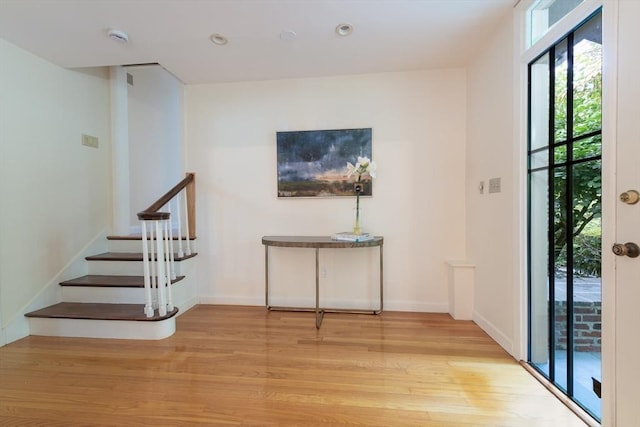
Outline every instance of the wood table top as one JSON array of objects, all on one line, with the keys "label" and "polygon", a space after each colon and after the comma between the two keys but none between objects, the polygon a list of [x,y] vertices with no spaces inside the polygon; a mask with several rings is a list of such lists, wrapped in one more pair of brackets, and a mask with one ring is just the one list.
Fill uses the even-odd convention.
[{"label": "wood table top", "polygon": [[334,240],[329,236],[262,236],[262,244],[266,246],[287,247],[316,248],[349,248],[382,246],[384,238],[380,236],[376,236],[370,240],[357,242],[338,240]]}]

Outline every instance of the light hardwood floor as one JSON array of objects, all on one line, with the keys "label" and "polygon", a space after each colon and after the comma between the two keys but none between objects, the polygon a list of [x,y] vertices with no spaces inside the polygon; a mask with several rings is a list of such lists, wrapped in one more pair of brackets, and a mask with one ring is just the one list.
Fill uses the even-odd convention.
[{"label": "light hardwood floor", "polygon": [[178,317],[176,335],[160,341],[140,341],[29,337],[0,348],[0,426],[165,426],[234,425],[259,426],[291,425],[455,426],[466,427],[475,426],[585,426],[582,422],[471,321],[453,321],[449,315],[387,312],[379,316],[343,314],[326,314],[322,328],[316,332],[313,313],[268,312],[263,307],[199,306]]}]

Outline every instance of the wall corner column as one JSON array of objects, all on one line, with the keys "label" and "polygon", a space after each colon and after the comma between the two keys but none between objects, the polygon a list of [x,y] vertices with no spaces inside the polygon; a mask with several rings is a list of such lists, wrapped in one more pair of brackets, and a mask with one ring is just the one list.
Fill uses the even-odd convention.
[{"label": "wall corner column", "polygon": [[109,68],[110,92],[111,142],[112,152],[112,226],[114,234],[126,235],[130,234],[130,189],[128,119],[127,70],[120,66],[113,66]]}]

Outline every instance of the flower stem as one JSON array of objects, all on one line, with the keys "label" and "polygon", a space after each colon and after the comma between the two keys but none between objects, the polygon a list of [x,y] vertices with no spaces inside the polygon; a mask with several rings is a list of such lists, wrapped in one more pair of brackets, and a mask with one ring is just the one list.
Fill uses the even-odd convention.
[{"label": "flower stem", "polygon": [[[359,218],[359,203],[360,191],[356,191],[356,217],[354,230],[354,234],[359,235],[361,232]],[[361,181],[361,176],[359,173],[358,177],[358,181],[356,182],[360,183]]]}]

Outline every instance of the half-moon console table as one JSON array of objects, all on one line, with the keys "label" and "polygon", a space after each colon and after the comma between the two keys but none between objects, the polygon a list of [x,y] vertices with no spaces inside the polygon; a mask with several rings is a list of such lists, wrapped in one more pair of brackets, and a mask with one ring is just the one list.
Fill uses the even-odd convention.
[{"label": "half-moon console table", "polygon": [[[377,236],[370,240],[360,242],[356,242],[333,240],[327,236],[263,236],[262,243],[265,247],[265,303],[268,310],[293,311],[315,311],[316,317],[316,328],[319,329],[322,323],[324,312],[339,313],[378,314],[382,312],[383,308],[383,237]],[[329,309],[319,307],[319,289],[320,285],[319,274],[319,250],[322,248],[334,249],[347,248],[365,248],[367,247],[379,247],[379,280],[380,302],[379,310],[371,310]],[[315,309],[307,308],[285,307],[275,307],[269,305],[269,246],[277,247],[300,248],[310,248],[315,249]]]}]

